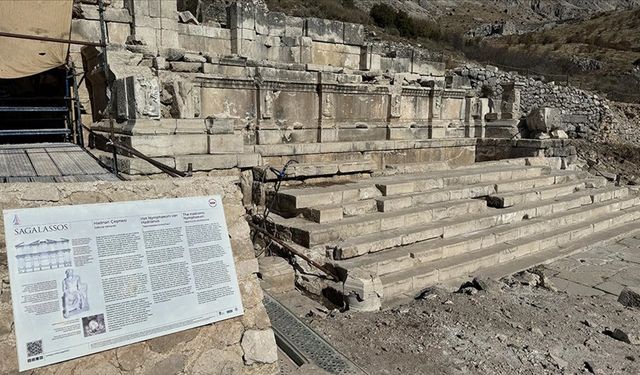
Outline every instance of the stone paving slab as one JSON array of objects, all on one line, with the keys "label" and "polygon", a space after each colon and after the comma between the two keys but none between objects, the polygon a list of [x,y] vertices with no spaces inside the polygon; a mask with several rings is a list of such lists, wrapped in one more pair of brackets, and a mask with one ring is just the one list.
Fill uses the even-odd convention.
[{"label": "stone paving slab", "polygon": [[544,266],[550,279],[559,291],[563,291],[571,294],[584,296],[601,295],[608,295],[615,299],[625,286],[640,287],[640,235],[633,233],[615,243],[594,248],[588,251],[565,258]]}]

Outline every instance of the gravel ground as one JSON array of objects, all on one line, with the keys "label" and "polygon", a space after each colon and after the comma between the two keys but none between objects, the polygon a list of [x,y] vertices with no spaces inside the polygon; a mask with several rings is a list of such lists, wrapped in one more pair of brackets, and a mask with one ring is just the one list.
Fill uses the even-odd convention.
[{"label": "gravel ground", "polygon": [[[526,272],[500,281],[487,280],[486,291],[470,287],[457,294],[435,287],[424,293],[422,298],[381,312],[371,313],[311,311],[304,319],[348,357],[371,374],[640,374],[640,310],[624,307],[611,295],[589,296],[577,296],[557,291],[545,278],[541,279],[535,274]],[[614,338],[616,329],[629,334],[631,344]]]}]

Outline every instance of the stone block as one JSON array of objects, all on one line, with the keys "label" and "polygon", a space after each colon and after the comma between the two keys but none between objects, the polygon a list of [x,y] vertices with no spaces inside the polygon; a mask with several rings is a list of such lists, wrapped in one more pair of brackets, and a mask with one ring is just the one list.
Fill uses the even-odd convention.
[{"label": "stone block", "polygon": [[162,156],[187,155],[192,154],[208,154],[208,140],[206,134],[176,134],[174,135],[140,136],[118,137],[118,139],[150,157]]},{"label": "stone block", "polygon": [[344,26],[343,22],[316,18],[308,18],[305,20],[306,26],[306,36],[310,37],[315,41],[343,44],[344,42]]},{"label": "stone block", "polygon": [[155,18],[161,18],[162,16],[161,3],[160,1],[156,1],[150,0],[152,1],[144,1],[148,3],[147,7],[148,13],[149,16]]},{"label": "stone block", "polygon": [[287,16],[285,20],[285,36],[294,37],[299,37],[303,36],[304,23],[304,19],[299,17],[293,17]]},{"label": "stone block", "polygon": [[144,16],[149,17],[150,14],[149,9],[149,2],[147,1],[133,1],[131,5],[133,8],[133,13],[135,14],[136,18]]},{"label": "stone block", "polygon": [[300,37],[300,55],[299,62],[303,64],[310,64],[313,60],[313,40],[309,37]]},{"label": "stone block", "polygon": [[168,62],[178,61],[182,60],[186,52],[184,48],[177,48],[165,47],[159,49],[159,54],[160,56],[165,58]]},{"label": "stone block", "polygon": [[234,154],[219,154],[215,155],[206,154],[202,155],[180,155],[175,157],[176,170],[186,171],[188,167],[188,164],[192,164],[192,171],[209,171],[219,169],[227,169],[236,167],[238,164],[238,157]]},{"label": "stone block", "polygon": [[267,20],[268,28],[268,34],[272,36],[284,36],[286,29],[286,21],[287,17],[284,13],[276,12],[269,12]]},{"label": "stone block", "polygon": [[266,330],[247,330],[242,337],[241,346],[244,353],[244,360],[245,364],[250,365],[256,363],[275,363],[278,359],[277,347],[274,334],[270,328]]},{"label": "stone block", "polygon": [[185,53],[183,57],[183,61],[185,62],[198,63],[205,63],[207,62],[206,58],[202,55],[193,53]]},{"label": "stone block", "polygon": [[620,293],[618,298],[618,302],[627,307],[640,308],[640,289],[632,287],[625,287]]},{"label": "stone block", "polygon": [[254,29],[257,35],[269,35],[269,31],[270,25],[269,19],[272,14],[260,9],[255,9]]},{"label": "stone block", "polygon": [[153,59],[153,67],[158,70],[165,70],[169,69],[169,65],[164,57],[161,57],[159,56]]},{"label": "stone block", "polygon": [[240,168],[249,168],[257,166],[262,164],[261,154],[251,154],[243,153],[237,155],[237,167]]},{"label": "stone block", "polygon": [[264,144],[278,144],[284,142],[282,131],[278,129],[271,129],[267,130],[257,130],[257,144],[263,145]]},{"label": "stone block", "polygon": [[180,25],[177,20],[167,19],[168,18],[163,18],[160,23],[162,31],[163,30],[169,30],[178,32],[180,29]]},{"label": "stone block", "polygon": [[376,311],[380,309],[383,296],[383,289],[381,280],[376,274],[365,270],[356,269],[349,272],[343,286],[343,292],[347,303],[350,309],[356,311]]},{"label": "stone block", "polygon": [[291,291],[295,289],[295,272],[292,266],[284,258],[277,256],[260,257],[258,261],[260,276],[263,282],[263,287],[270,292],[281,293]]},{"label": "stone block", "polygon": [[560,110],[556,108],[539,107],[531,110],[526,121],[528,129],[533,132],[541,132],[548,133],[559,128],[561,123],[561,115]]},{"label": "stone block", "polygon": [[212,134],[233,134],[234,130],[235,123],[236,119],[224,118],[207,118],[205,122],[207,133]]},{"label": "stone block", "polygon": [[[441,62],[429,61],[416,57],[414,57],[411,67],[411,72],[414,73],[434,77],[444,77],[446,69],[446,64]],[[471,87],[469,83],[468,85],[464,86],[466,88],[467,86]]]},{"label": "stone block", "polygon": [[170,114],[175,118],[189,119],[197,117],[200,115],[201,103],[201,88],[189,81],[173,81],[165,83],[164,89],[172,96],[172,101],[170,105]]},{"label": "stone block", "polygon": [[[157,2],[160,3],[160,17],[173,20],[177,20],[178,16],[177,7],[177,0],[162,0]],[[151,4],[155,2],[150,0],[149,5],[151,12]]]},{"label": "stone block", "polygon": [[338,206],[333,207],[316,207],[304,208],[303,213],[304,217],[308,219],[317,223],[321,223],[334,222],[343,219],[343,212],[342,207]]},{"label": "stone block", "polygon": [[[146,16],[136,16],[136,21],[135,23],[136,29],[142,27],[148,28],[159,29],[161,28],[160,23],[160,18],[154,18]],[[138,38],[140,37],[136,31],[136,37]]]},{"label": "stone block", "polygon": [[228,13],[228,24],[231,30],[236,29],[247,29],[254,30],[255,26],[255,6],[250,2],[246,1],[238,1],[233,3],[229,6]]},{"label": "stone block", "polygon": [[192,62],[177,62],[175,61],[170,63],[171,70],[178,72],[194,73],[201,72],[203,68],[203,64],[202,63]]},{"label": "stone block", "polygon": [[164,119],[161,121],[170,120],[175,121],[175,134],[196,134],[207,133],[206,121],[203,119]]},{"label": "stone block", "polygon": [[209,153],[213,154],[242,153],[244,150],[244,146],[242,134],[238,133],[239,134],[223,134],[209,135]]},{"label": "stone block", "polygon": [[116,106],[116,115],[118,119],[122,120],[142,118],[160,118],[160,92],[157,78],[141,76],[131,76],[125,78],[117,79],[114,85],[115,90],[114,94]]},{"label": "stone block", "polygon": [[179,47],[179,38],[177,30],[160,29],[159,32],[159,42],[161,46],[170,47],[175,47],[175,48]]},{"label": "stone block", "polygon": [[344,31],[343,41],[346,44],[361,46],[364,44],[365,37],[365,33],[364,26],[361,24],[347,23],[345,22],[343,27]]}]

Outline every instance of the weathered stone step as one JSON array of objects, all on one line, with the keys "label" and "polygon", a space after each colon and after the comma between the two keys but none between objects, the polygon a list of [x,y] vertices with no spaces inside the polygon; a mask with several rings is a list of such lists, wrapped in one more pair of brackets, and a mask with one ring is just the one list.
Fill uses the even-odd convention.
[{"label": "weathered stone step", "polygon": [[[499,181],[503,179],[520,179],[528,177],[537,177],[542,173],[543,167],[499,166],[488,168],[476,168],[451,170],[422,174],[399,175],[378,177],[365,181],[340,184],[318,187],[309,187],[293,189],[281,189],[277,197],[277,201],[275,205],[275,211],[286,213],[295,213],[304,208],[318,206],[335,205],[378,197],[383,194],[375,185],[392,185],[396,182],[413,187],[417,185],[421,186],[420,191],[436,188],[441,188],[445,186],[445,178],[448,185],[454,185],[458,180],[461,184],[467,181],[485,182],[492,181]],[[412,190],[404,193],[412,193]],[[509,188],[505,184],[505,189]]]},{"label": "weathered stone step", "polygon": [[430,172],[450,170],[452,169],[445,161],[439,161],[441,162],[425,163],[411,163],[391,164],[387,164],[382,172],[385,175],[410,174],[425,173]]},{"label": "weathered stone step", "polygon": [[[532,188],[564,183],[568,181],[575,181],[580,177],[581,172],[557,170],[548,175],[507,182],[485,182],[480,184],[456,186],[444,189],[434,189],[429,191],[417,193],[379,197],[372,199],[366,199],[334,205],[330,204],[304,208],[293,212],[289,212],[287,216],[295,216],[301,213],[309,220],[318,223],[324,223],[338,221],[344,217],[357,216],[375,212],[389,212],[417,206],[460,199],[471,199],[495,194],[498,190],[503,191],[509,187]],[[276,210],[279,214],[283,213]]]},{"label": "weathered stone step", "polygon": [[[414,224],[396,229],[355,236],[332,245],[326,245],[329,249],[333,248],[333,259],[346,259],[395,247],[414,243],[440,237],[449,238],[490,228],[502,224],[513,223],[558,212],[562,212],[579,207],[616,198],[622,198],[628,194],[628,189],[621,187],[608,187],[600,189],[592,189],[556,199],[529,203],[521,206],[502,209],[489,208],[487,212],[471,215],[461,218],[456,217],[435,222],[425,225]],[[315,237],[314,233],[309,233],[310,243],[314,245],[322,243],[322,238]]]},{"label": "weathered stone step", "polygon": [[522,158],[503,159],[499,160],[480,162],[459,167],[452,167],[446,162],[422,163],[406,163],[398,164],[394,163],[386,165],[385,174],[425,173],[436,171],[462,169],[468,169],[499,166],[548,166],[559,170],[561,166],[560,158],[548,157],[524,157]]},{"label": "weathered stone step", "polygon": [[[542,234],[535,234],[515,240],[501,243],[479,250],[462,254],[437,261],[422,264],[409,270],[403,270],[380,276],[383,286],[384,299],[391,298],[398,295],[416,292],[430,285],[446,282],[448,280],[471,276],[480,270],[513,261],[523,257],[533,256],[547,250],[551,253],[559,248],[575,246],[578,241],[586,245],[594,241],[602,231],[609,231],[614,234],[617,229],[629,229],[625,224],[640,219],[640,207],[633,207],[618,213],[613,213],[585,222],[578,223]],[[633,222],[636,227],[639,223]]]},{"label": "weathered stone step", "polygon": [[508,193],[499,194],[494,192],[486,198],[489,206],[499,208],[504,208],[530,202],[555,198],[568,195],[585,188],[585,182],[577,180],[571,182],[553,185],[528,191],[519,191]]},{"label": "weathered stone step", "polygon": [[[362,172],[372,172],[376,167],[375,162],[368,160],[355,160],[353,161],[332,162],[324,163],[309,163],[291,164],[287,169],[285,179],[292,179],[306,177],[329,176]],[[254,167],[254,179],[270,181],[276,180],[279,177],[270,169],[265,169],[262,167]]]},{"label": "weathered stone step", "polygon": [[451,238],[438,238],[382,251],[367,256],[332,262],[335,267],[346,271],[361,268],[374,272],[380,275],[408,269],[421,263],[433,261],[492,246],[498,243],[515,240],[520,237],[543,233],[564,226],[586,221],[593,217],[601,215],[611,215],[615,218],[620,215],[619,207],[634,204],[637,198],[633,196],[614,200],[601,202],[581,207],[564,212],[559,212],[546,216],[523,221],[513,224],[505,224]]},{"label": "weathered stone step", "polygon": [[373,198],[381,195],[381,193],[370,180],[365,181],[347,183],[329,186],[315,187],[307,187],[300,189],[283,189],[278,193],[276,202],[274,206],[275,210],[282,212],[290,212],[295,213],[304,208],[318,206],[339,205],[346,203]]},{"label": "weathered stone step", "polygon": [[358,216],[373,213],[378,211],[377,202],[373,199],[366,199],[353,202],[348,202],[341,205],[329,205],[310,207],[302,209],[301,212],[306,219],[317,223],[325,223],[337,221],[347,217]]},{"label": "weathered stone step", "polygon": [[615,225],[607,230],[596,232],[591,236],[585,237],[561,246],[544,250],[534,254],[490,267],[482,271],[482,275],[496,279],[528,269],[541,264],[548,264],[560,259],[601,246],[608,243],[614,242],[626,237],[640,234],[640,224],[636,221],[631,221],[624,224]]},{"label": "weathered stone step", "polygon": [[386,212],[422,204],[447,201],[458,199],[467,199],[487,196],[512,189],[524,190],[564,183],[576,180],[583,174],[573,171],[559,171],[552,171],[550,175],[544,175],[511,181],[503,182],[490,181],[477,184],[457,186],[441,189],[435,189],[423,192],[388,196],[383,196],[376,198],[378,210],[382,212]]},{"label": "weathered stone step", "polygon": [[306,247],[311,247],[357,236],[368,235],[380,232],[390,231],[414,225],[426,225],[432,222],[477,212],[481,212],[487,208],[485,200],[459,200],[457,201],[432,204],[385,213],[378,212],[370,214],[348,218],[335,222],[321,224],[303,221],[299,218],[283,219],[274,218],[277,224],[285,226],[292,223],[291,230],[294,241]]},{"label": "weathered stone step", "polygon": [[501,166],[489,168],[476,168],[447,171],[443,173],[436,172],[436,173],[424,175],[406,175],[389,177],[385,177],[386,181],[377,181],[376,185],[384,196],[422,192],[429,190],[443,188],[447,186],[458,185],[468,185],[477,184],[482,182],[497,181],[516,180],[531,177],[536,177],[541,176],[545,168],[541,167]]}]

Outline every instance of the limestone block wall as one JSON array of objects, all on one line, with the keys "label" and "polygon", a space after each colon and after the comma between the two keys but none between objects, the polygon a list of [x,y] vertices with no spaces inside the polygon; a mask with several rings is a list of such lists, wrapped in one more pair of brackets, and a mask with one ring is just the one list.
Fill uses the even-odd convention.
[{"label": "limestone block wall", "polygon": [[[271,325],[262,302],[262,292],[256,276],[258,268],[249,234],[249,228],[244,218],[245,210],[242,204],[242,195],[237,183],[237,177],[218,177],[128,182],[74,183],[45,184],[41,183],[19,184],[3,184],[0,188],[0,211],[4,209],[121,201],[218,194],[222,196],[245,312],[243,316],[103,352],[35,370],[31,374],[75,374],[79,375],[108,374],[216,374],[223,373],[246,374],[278,374],[277,349]],[[17,358],[10,292],[11,285],[8,275],[4,232],[0,230],[0,357],[0,374],[17,374]],[[4,224],[0,216],[0,227]]]},{"label": "limestone block wall", "polygon": [[[262,162],[262,149],[258,145],[300,145],[339,142],[391,141],[383,148],[388,149],[393,142],[482,136],[475,129],[483,124],[469,117],[470,103],[464,84],[445,83],[444,64],[410,48],[382,43],[371,44],[365,41],[364,26],[314,18],[297,18],[266,10],[249,2],[234,2],[227,9],[228,22],[225,27],[179,23],[176,0],[132,0],[110,3],[108,12],[130,16],[125,19],[130,32],[126,38],[110,38],[107,54],[111,83],[110,92],[104,83],[105,75],[100,69],[102,58],[100,50],[85,48],[82,53],[91,103],[84,108],[92,114],[93,129],[131,146],[165,164],[181,170],[208,171],[216,169],[249,168]],[[119,170],[127,174],[160,173],[156,168],[119,150],[120,156],[117,161]],[[111,148],[102,138],[92,136],[89,143],[99,158],[109,164],[114,163]],[[77,27],[93,20],[79,19]],[[96,5],[84,6],[95,14]],[[100,39],[98,34],[86,36],[90,39]],[[108,112],[114,121],[106,119]]]},{"label": "limestone block wall", "polygon": [[548,139],[544,140],[530,139],[478,139],[476,149],[476,162],[525,157],[536,157],[553,158],[559,160],[560,164],[557,168],[568,169],[577,159],[576,150],[571,141],[567,139]]},{"label": "limestone block wall", "polygon": [[[80,0],[78,6],[81,12],[74,12],[71,29],[71,39],[84,41],[97,42],[101,42],[100,20],[97,3],[95,0]],[[112,44],[123,45],[127,42],[127,38],[131,35],[131,30],[133,19],[131,12],[126,8],[124,0],[113,0],[110,2],[105,2],[105,10],[104,17],[106,22],[108,42]],[[79,86],[79,93],[81,105],[85,110],[82,115],[82,119],[85,124],[90,124],[93,122],[91,96],[86,83]],[[82,46],[78,45],[72,44],[69,51],[70,60],[75,66],[79,74],[83,71],[83,60],[81,54]]]},{"label": "limestone block wall", "polygon": [[559,108],[562,112],[562,123],[565,131],[573,138],[589,138],[598,132],[603,121],[611,119],[613,114],[606,100],[592,93],[569,86],[556,84],[552,82],[546,83],[531,77],[526,77],[514,72],[504,72],[495,67],[483,67],[467,65],[452,70],[455,74],[470,79],[473,88],[479,90],[484,86],[490,87],[494,93],[495,98],[500,98],[502,91],[501,85],[510,82],[517,81],[522,83],[520,108],[522,114],[526,115],[535,107],[546,107]]}]

